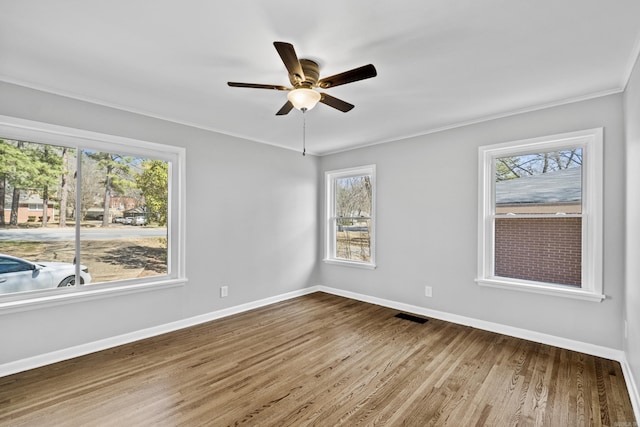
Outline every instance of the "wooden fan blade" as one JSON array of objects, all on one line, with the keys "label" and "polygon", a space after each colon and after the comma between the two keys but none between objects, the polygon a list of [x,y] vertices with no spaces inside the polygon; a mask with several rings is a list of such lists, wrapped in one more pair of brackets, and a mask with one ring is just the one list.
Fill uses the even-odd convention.
[{"label": "wooden fan blade", "polygon": [[305,76],[303,70],[294,48],[292,44],[284,42],[280,42],[276,41],[274,45],[284,64],[287,70],[290,75],[295,77],[299,81],[305,81]]},{"label": "wooden fan blade", "polygon": [[285,115],[289,113],[294,107],[292,103],[289,101],[283,105],[283,107],[275,114],[278,115]]},{"label": "wooden fan blade", "polygon": [[279,90],[286,91],[291,89],[284,86],[279,85],[259,84],[248,83],[232,82],[228,82],[228,85],[232,87],[252,88],[257,89],[264,89]]},{"label": "wooden fan blade", "polygon": [[354,108],[354,105],[329,95],[325,93],[321,93],[321,97],[320,102],[343,112],[347,112]]},{"label": "wooden fan blade", "polygon": [[372,64],[369,64],[364,66],[357,68],[319,80],[317,85],[322,88],[325,89],[349,83],[374,77],[378,74],[375,68]]}]

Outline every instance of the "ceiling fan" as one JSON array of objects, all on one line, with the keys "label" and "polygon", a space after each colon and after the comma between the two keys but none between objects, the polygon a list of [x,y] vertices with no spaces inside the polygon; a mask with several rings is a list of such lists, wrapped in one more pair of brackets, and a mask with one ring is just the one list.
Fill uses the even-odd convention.
[{"label": "ceiling fan", "polygon": [[232,82],[228,82],[229,87],[237,87],[288,91],[287,96],[288,100],[275,115],[287,115],[294,107],[304,112],[311,109],[319,102],[343,112],[347,112],[354,108],[354,105],[314,89],[327,89],[344,84],[375,77],[377,72],[374,66],[370,64],[328,77],[319,79],[319,66],[317,62],[307,59],[298,59],[293,45],[289,43],[276,41],[274,45],[287,70],[292,87],[277,85]]}]

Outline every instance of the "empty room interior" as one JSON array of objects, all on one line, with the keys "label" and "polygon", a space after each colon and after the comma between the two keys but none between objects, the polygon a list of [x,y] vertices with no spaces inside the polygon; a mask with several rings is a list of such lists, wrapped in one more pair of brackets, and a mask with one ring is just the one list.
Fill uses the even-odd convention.
[{"label": "empty room interior", "polygon": [[638,426],[640,413],[640,2],[595,0],[339,2],[300,4],[289,0],[225,2],[0,0],[0,319],[0,425],[443,425]]}]

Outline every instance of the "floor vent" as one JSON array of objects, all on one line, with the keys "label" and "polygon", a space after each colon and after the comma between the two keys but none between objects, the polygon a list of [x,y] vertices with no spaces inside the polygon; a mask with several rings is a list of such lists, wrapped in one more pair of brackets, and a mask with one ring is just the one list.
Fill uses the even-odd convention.
[{"label": "floor vent", "polygon": [[419,317],[412,315],[404,313],[399,313],[394,316],[394,317],[422,324],[426,323],[429,319]]}]

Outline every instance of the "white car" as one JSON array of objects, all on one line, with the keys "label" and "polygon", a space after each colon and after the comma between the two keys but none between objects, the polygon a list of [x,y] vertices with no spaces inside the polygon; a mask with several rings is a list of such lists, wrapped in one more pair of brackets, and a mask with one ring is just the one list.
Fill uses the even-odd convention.
[{"label": "white car", "polygon": [[132,224],[135,225],[145,225],[147,224],[147,220],[145,216],[138,216],[134,218]]},{"label": "white car", "polygon": [[[32,262],[5,254],[0,254],[0,294],[4,294],[58,287],[75,286],[75,264],[62,262]],[[86,266],[80,265],[80,284],[89,284],[91,281],[91,277]]]}]

